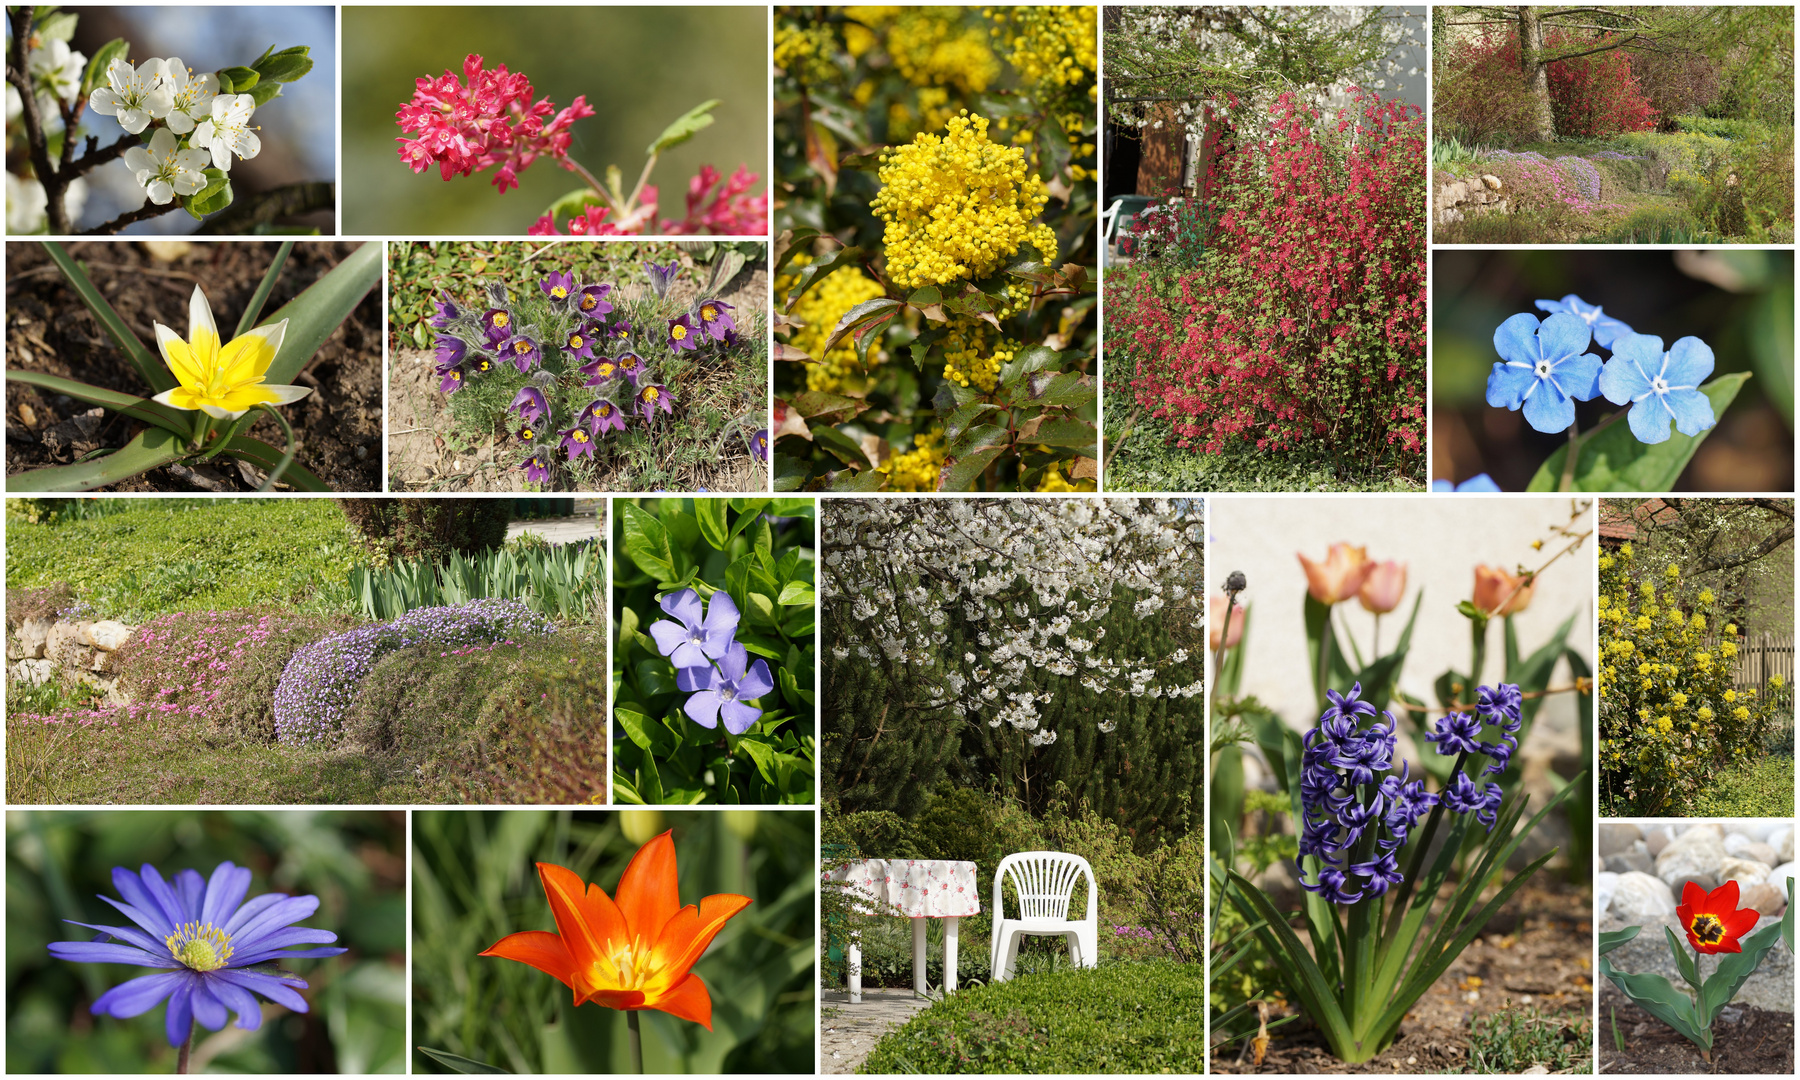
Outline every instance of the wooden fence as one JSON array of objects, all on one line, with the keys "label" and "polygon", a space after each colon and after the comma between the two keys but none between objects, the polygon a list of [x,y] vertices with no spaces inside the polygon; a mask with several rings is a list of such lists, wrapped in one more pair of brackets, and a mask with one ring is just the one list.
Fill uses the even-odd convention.
[{"label": "wooden fence", "polygon": [[1769,633],[1742,637],[1738,641],[1734,685],[1739,689],[1766,687],[1770,676],[1780,675],[1786,687],[1793,687],[1795,667],[1794,636]]}]

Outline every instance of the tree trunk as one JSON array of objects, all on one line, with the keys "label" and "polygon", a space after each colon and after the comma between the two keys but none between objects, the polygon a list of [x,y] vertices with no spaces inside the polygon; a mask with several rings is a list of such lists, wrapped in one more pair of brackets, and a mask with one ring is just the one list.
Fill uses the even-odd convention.
[{"label": "tree trunk", "polygon": [[1537,11],[1532,8],[1522,6],[1517,8],[1520,64],[1525,88],[1533,98],[1533,116],[1534,138],[1539,141],[1552,141],[1555,137],[1554,119],[1548,87],[1547,64],[1541,59],[1545,51],[1544,33]]}]

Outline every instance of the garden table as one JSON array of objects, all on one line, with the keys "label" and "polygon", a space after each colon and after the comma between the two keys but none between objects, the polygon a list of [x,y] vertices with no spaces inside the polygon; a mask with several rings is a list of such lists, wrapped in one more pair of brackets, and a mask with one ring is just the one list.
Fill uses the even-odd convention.
[{"label": "garden table", "polygon": [[[858,899],[857,908],[864,913],[898,915],[912,920],[913,939],[914,989],[919,994],[927,993],[927,946],[925,918],[945,919],[945,993],[955,991],[959,918],[980,913],[976,863],[961,861],[910,859],[866,859],[850,861],[830,873],[830,880],[846,882]],[[860,946],[857,933],[851,932],[848,959],[850,1002],[861,1003]]]}]

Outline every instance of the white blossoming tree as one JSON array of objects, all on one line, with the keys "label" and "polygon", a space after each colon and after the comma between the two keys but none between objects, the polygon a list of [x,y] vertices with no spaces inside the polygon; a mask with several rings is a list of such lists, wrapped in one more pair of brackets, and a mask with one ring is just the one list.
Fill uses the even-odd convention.
[{"label": "white blossoming tree", "polygon": [[997,785],[1029,806],[1043,806],[1057,784],[1106,811],[1168,824],[1186,795],[1198,810],[1202,701],[1199,587],[1203,533],[1199,500],[1037,498],[980,500],[833,500],[823,508],[821,539],[826,773],[845,809],[908,809],[908,791],[929,790],[942,775],[981,787]]}]

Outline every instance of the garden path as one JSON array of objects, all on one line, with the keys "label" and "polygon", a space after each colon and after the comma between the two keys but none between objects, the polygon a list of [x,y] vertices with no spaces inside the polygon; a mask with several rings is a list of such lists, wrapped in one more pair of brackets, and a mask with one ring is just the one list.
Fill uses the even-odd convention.
[{"label": "garden path", "polygon": [[820,1045],[823,1074],[854,1074],[882,1036],[903,1024],[915,1014],[931,1004],[929,999],[917,997],[911,989],[874,989],[864,988],[860,1004],[850,1005],[847,991],[826,989],[821,997],[823,1006]]},{"label": "garden path", "polygon": [[529,532],[539,535],[552,544],[563,544],[598,538],[601,533],[600,517],[592,513],[585,515],[557,518],[544,518],[510,522],[507,531],[507,540],[513,539],[522,533]]}]

